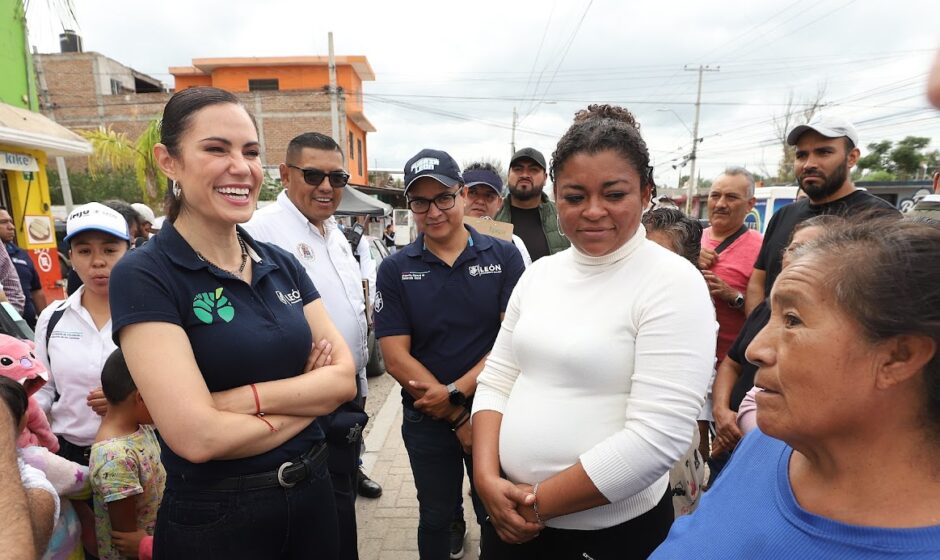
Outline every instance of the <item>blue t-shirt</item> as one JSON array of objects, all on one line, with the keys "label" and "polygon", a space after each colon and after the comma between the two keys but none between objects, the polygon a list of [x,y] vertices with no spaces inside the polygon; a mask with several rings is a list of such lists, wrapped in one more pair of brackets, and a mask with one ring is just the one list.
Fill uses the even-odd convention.
[{"label": "blue t-shirt", "polygon": [[22,316],[30,326],[35,326],[37,315],[32,293],[34,291],[42,288],[39,276],[28,253],[13,242],[5,243],[7,251],[16,270],[25,297],[24,310]]},{"label": "blue t-shirt", "polygon": [[[525,268],[521,255],[512,243],[481,234],[468,226],[470,234],[467,246],[451,267],[425,248],[423,233],[412,243],[384,260],[379,269],[376,282],[375,327],[377,337],[407,335],[411,336],[411,355],[424,366],[443,384],[455,382],[491,350],[500,327],[500,314],[505,311],[512,291]],[[403,401],[406,406],[412,406],[413,398],[403,389]]]},{"label": "blue t-shirt", "polygon": [[[302,308],[320,296],[297,258],[273,245],[255,241],[240,227],[238,232],[259,258],[253,264],[251,285],[207,265],[170,224],[166,223],[158,235],[120,260],[112,272],[109,291],[114,341],[119,344],[119,333],[124,326],[145,322],[165,322],[181,326],[188,336],[197,364],[211,393],[250,384],[293,377],[302,373],[311,349],[312,335]],[[303,454],[325,436],[315,421],[299,434],[279,447],[255,457],[194,464],[175,454],[161,438],[162,460],[172,483],[173,476],[184,475],[196,478],[220,478],[268,471]],[[173,383],[173,371],[165,371],[166,383]]]},{"label": "blue t-shirt", "polygon": [[696,513],[676,519],[666,540],[649,558],[657,560],[680,559],[783,559],[871,560],[893,558],[909,560],[940,558],[940,526],[908,529],[877,528],[846,524],[807,512],[796,501],[789,482],[788,465],[793,450],[783,442],[755,430],[741,442],[715,485],[704,495]]}]

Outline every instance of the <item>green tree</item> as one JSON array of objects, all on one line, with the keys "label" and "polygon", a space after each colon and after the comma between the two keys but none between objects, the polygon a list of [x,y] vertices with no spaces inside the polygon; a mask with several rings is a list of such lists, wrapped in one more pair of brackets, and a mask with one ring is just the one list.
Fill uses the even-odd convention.
[{"label": "green tree", "polygon": [[[140,200],[140,190],[136,183],[134,173],[130,170],[113,171],[93,176],[87,172],[69,171],[69,179],[73,202],[77,204],[113,199],[118,199],[133,202]],[[51,203],[55,205],[63,205],[64,201],[61,187],[61,183],[58,173],[48,169],[47,174],[49,183]]]},{"label": "green tree", "polygon": [[860,158],[857,163],[858,170],[864,171],[885,171],[889,164],[889,156],[893,143],[889,140],[884,140],[880,142],[869,143],[867,146],[868,154]]},{"label": "green tree", "polygon": [[891,163],[891,170],[897,175],[899,179],[912,179],[916,178],[927,156],[922,151],[930,144],[930,138],[926,137],[922,137],[908,136],[898,142],[890,152],[889,156]]},{"label": "green tree", "polygon": [[110,127],[87,131],[80,133],[92,144],[93,152],[88,159],[89,172],[94,177],[113,171],[133,170],[143,201],[151,207],[156,207],[163,201],[167,188],[167,179],[159,169],[153,155],[153,148],[160,138],[160,122],[154,119],[135,140],[131,141],[126,134],[113,131]]}]

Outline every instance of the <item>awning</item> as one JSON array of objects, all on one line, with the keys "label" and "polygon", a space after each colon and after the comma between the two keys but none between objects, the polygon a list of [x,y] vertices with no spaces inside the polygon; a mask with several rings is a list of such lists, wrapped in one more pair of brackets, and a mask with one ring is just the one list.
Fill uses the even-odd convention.
[{"label": "awning", "polygon": [[41,150],[52,156],[75,156],[88,155],[93,151],[90,143],[82,137],[41,114],[2,103],[0,103],[0,144],[5,144]]},{"label": "awning", "polygon": [[393,207],[376,199],[360,192],[355,188],[348,185],[344,189],[344,195],[335,214],[343,215],[364,216],[386,216],[390,214]]}]

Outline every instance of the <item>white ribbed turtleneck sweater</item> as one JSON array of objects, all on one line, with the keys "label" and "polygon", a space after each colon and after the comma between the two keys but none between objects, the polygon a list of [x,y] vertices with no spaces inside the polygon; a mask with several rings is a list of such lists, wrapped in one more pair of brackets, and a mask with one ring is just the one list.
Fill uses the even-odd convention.
[{"label": "white ribbed turtleneck sweater", "polygon": [[703,404],[713,365],[717,326],[711,299],[702,275],[688,261],[647,240],[642,225],[632,239],[611,254],[594,258],[573,248],[539,260],[527,269],[513,292],[499,335],[479,379],[473,411],[494,410],[503,414],[499,444],[501,467],[511,481],[533,484],[547,479],[580,461],[593,483],[611,504],[549,520],[549,527],[586,530],[611,527],[643,514],[657,504],[667,489],[669,469],[689,448],[697,416]]}]

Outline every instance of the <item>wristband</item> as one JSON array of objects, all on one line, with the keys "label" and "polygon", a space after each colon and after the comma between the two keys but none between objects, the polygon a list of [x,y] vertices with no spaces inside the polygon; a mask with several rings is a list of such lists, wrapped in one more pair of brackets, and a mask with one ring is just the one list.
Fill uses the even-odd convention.
[{"label": "wristband", "polygon": [[537,521],[540,525],[545,525],[541,518],[538,506],[538,498],[537,494],[539,487],[539,481],[534,485],[532,494],[535,496],[535,500],[532,506],[533,511],[535,514]]},{"label": "wristband", "polygon": [[255,416],[266,424],[269,428],[271,432],[276,432],[279,430],[271,424],[267,419],[265,419],[263,413],[259,413],[255,415]]},{"label": "wristband", "polygon": [[259,394],[256,387],[253,382],[250,386],[253,394],[256,407],[256,415],[263,415],[261,408]]},{"label": "wristband", "polygon": [[459,428],[470,420],[470,413],[465,410],[458,418],[454,425],[452,425],[452,431],[456,432]]}]

